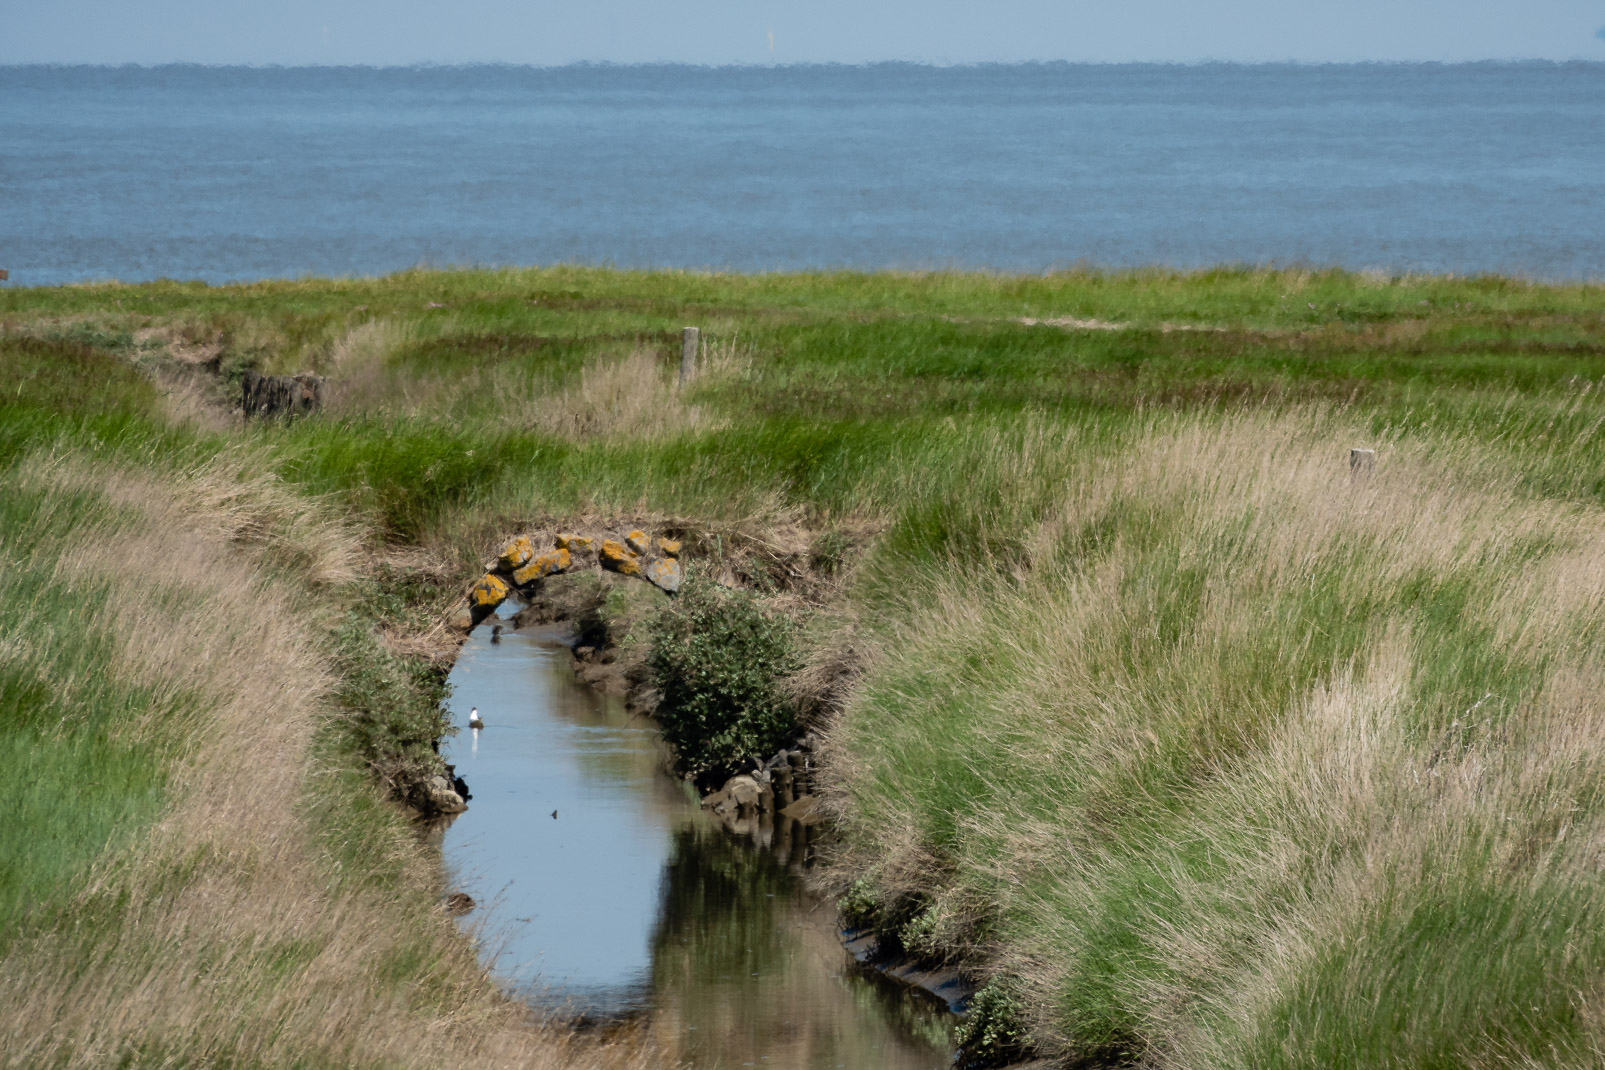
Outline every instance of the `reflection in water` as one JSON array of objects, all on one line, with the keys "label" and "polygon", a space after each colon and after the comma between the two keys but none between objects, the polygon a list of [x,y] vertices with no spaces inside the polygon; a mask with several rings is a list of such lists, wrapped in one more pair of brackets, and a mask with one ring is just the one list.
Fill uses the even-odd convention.
[{"label": "reflection in water", "polygon": [[941,1068],[951,1063],[947,1013],[938,1000],[858,969],[840,943],[831,906],[813,899],[802,887],[803,827],[793,823],[779,831],[772,848],[760,849],[715,827],[688,827],[679,831],[664,885],[664,903],[654,943],[653,985],[656,996],[653,1032],[665,1053],[697,1067],[756,1064],[810,1070],[821,1067]]},{"label": "reflection in water", "polygon": [[453,739],[450,757],[474,793],[470,808],[446,829],[442,843],[453,880],[483,905],[463,923],[477,930],[497,976],[534,1003],[589,1015],[648,1014],[648,1028],[666,1058],[697,1067],[756,1065],[811,1070],[839,1067],[944,1068],[952,1062],[945,1014],[940,1003],[862,972],[839,941],[833,912],[806,893],[801,876],[808,845],[803,826],[782,822],[766,847],[731,835],[704,817],[691,790],[665,773],[665,756],[655,726],[574,680],[567,651],[544,636],[506,632],[494,646],[484,626],[468,640],[451,675],[453,719],[465,726],[467,709],[477,705],[488,727]]}]

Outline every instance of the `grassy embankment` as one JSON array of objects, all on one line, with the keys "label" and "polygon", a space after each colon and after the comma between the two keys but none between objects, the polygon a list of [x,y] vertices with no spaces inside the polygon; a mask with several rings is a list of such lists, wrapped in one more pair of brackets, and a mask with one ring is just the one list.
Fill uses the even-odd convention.
[{"label": "grassy embankment", "polygon": [[[239,897],[281,865],[371,905],[382,873],[403,873],[396,824],[349,780],[302,756],[314,725],[341,736],[334,627],[299,624],[356,595],[322,573],[376,572],[405,579],[415,559],[460,579],[507,530],[559,516],[658,515],[760,537],[777,550],[853,563],[813,625],[812,678],[846,694],[829,731],[845,875],[860,876],[853,898],[916,952],[968,955],[1048,1054],[1185,1066],[1594,1064],[1603,1034],[1601,629],[1604,323],[1601,288],[1283,272],[987,277],[737,277],[557,270],[403,275],[378,281],[80,288],[4,293],[7,601],[44,617],[7,630],[6,745],[41,766],[23,842],[60,842],[8,884],[8,985],[57,983],[46,961],[94,962],[116,987],[184,897],[228,876]],[[216,919],[173,931],[175,993],[251,976],[254,996],[214,1006],[215,1035],[243,1052],[334,1051],[369,1013],[416,1024],[469,985],[419,887],[410,886],[415,938],[440,958],[367,968],[368,1003],[337,998],[330,1018],[286,995],[318,980],[340,938],[314,917],[283,952]],[[205,815],[234,796],[192,769],[227,719],[230,657],[212,652],[270,618],[300,637],[298,671],[265,678],[301,688],[305,713],[240,719],[272,736],[249,747],[292,765],[235,817]],[[186,364],[214,358],[220,374],[313,367],[337,379],[330,413],[289,426],[240,431],[217,420],[211,375]],[[122,565],[114,546],[166,525],[205,536],[231,563],[164,586],[150,556]],[[151,630],[107,609],[115,583],[193,628],[156,672],[139,673]],[[689,393],[668,389],[681,323],[698,322],[714,342],[710,373]],[[118,698],[88,698],[79,719],[37,712],[73,700],[96,656]],[[247,864],[231,856],[269,813],[295,835]],[[107,1040],[202,1051],[174,1027],[122,1025]],[[89,1012],[64,988],[54,1010],[6,1020],[11,1037]],[[287,808],[317,774],[339,786],[335,816]],[[324,844],[362,812],[360,877]],[[216,503],[263,500],[267,519],[230,525]],[[1370,478],[1349,479],[1348,446],[1379,450]],[[232,820],[246,822],[224,850],[199,848]],[[106,366],[141,369],[121,397]],[[747,580],[784,588],[783,568]],[[337,916],[327,892],[310,915]]]},{"label": "grassy embankment", "polygon": [[438,715],[430,675],[385,652],[372,630],[388,599],[374,596],[375,544],[359,519],[276,482],[225,437],[186,431],[163,418],[163,396],[119,355],[71,341],[39,341],[9,329],[0,338],[0,661],[0,753],[7,766],[0,799],[0,1066],[647,1066],[629,1045],[580,1045],[500,997],[439,905],[438,868],[401,813],[383,802],[363,764],[382,774]]}]

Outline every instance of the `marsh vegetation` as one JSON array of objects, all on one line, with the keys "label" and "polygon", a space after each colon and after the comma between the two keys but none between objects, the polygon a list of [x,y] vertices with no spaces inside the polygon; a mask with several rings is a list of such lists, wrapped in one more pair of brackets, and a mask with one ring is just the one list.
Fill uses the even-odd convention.
[{"label": "marsh vegetation", "polygon": [[[1601,881],[1605,574],[1605,289],[1490,278],[1403,278],[1295,270],[1053,275],[717,275],[553,269],[251,284],[94,286],[0,292],[1,745],[11,757],[5,842],[2,1048],[13,1062],[439,1064],[465,1043],[484,1058],[630,1059],[542,1035],[491,987],[443,915],[403,823],[363,772],[427,762],[430,628],[506,534],[566,517],[658,518],[705,534],[709,569],[799,622],[802,665],[784,694],[823,735],[840,844],[832,865],[870,920],[916,955],[967,962],[1033,1049],[1057,1057],[1177,1066],[1595,1065],[1605,1035]],[[244,370],[329,376],[325,413],[242,429],[227,408]],[[710,339],[705,374],[681,390],[671,377],[683,323]],[[1378,451],[1371,474],[1350,476],[1352,446]],[[382,708],[350,699],[394,687]]]}]

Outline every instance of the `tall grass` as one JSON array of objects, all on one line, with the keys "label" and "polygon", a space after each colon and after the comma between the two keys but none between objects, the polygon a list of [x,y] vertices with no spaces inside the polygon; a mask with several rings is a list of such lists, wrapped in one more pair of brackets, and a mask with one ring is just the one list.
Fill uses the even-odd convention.
[{"label": "tall grass", "polygon": [[1531,499],[1506,457],[1461,443],[1385,442],[1375,476],[1352,479],[1341,448],[1358,433],[1350,414],[1318,411],[1205,419],[1155,416],[1114,456],[1091,455],[1062,487],[1057,507],[1021,535],[1033,552],[1004,570],[934,569],[880,632],[878,662],[831,736],[838,808],[850,828],[847,868],[869,870],[884,902],[910,901],[948,946],[974,948],[1025,994],[1035,1040],[1050,1052],[1178,1066],[1594,1065],[1601,1049],[1592,993],[1601,980],[1599,846],[1605,827],[1605,733],[1593,712],[1601,683],[1605,516],[1598,507]]},{"label": "tall grass", "polygon": [[[41,786],[0,788],[26,818],[0,839],[22,862],[0,886],[12,933],[0,987],[7,1056],[86,1063],[119,1051],[141,1060],[429,1064],[460,1049],[491,1063],[533,1045],[433,909],[412,848],[344,756],[316,761],[307,739],[336,740],[334,625],[379,558],[420,548],[467,571],[512,527],[571,514],[683,516],[805,547],[825,531],[856,547],[807,677],[832,714],[828,761],[844,838],[839,865],[916,950],[963,958],[993,977],[1038,1047],[1057,1056],[1171,1066],[1592,1065],[1601,1062],[1600,680],[1605,540],[1605,326],[1598,287],[1300,271],[744,276],[561,268],[204,287],[173,283],[0,293],[0,462],[4,468],[0,744]],[[314,419],[248,429],[212,418],[245,367],[330,374],[331,411]],[[674,345],[689,322],[719,345],[715,370],[684,391],[671,386]],[[185,370],[200,346],[221,373],[210,397]],[[1351,479],[1344,455],[1355,444],[1379,449],[1374,474]]]},{"label": "tall grass", "polygon": [[[316,605],[285,592],[286,568],[265,568],[219,531],[216,512],[189,509],[186,496],[99,461],[33,456],[0,477],[0,536],[5,541],[1,746],[8,757],[5,879],[0,886],[0,1061],[7,1065],[438,1065],[463,1059],[476,1065],[620,1065],[631,1058],[548,1034],[498,995],[437,903],[436,867],[397,815],[374,806],[372,787],[311,746],[332,719],[330,653]],[[238,510],[236,529],[272,506],[271,500]],[[320,547],[292,556],[322,575]]]},{"label": "tall grass", "polygon": [[370,570],[375,521],[279,479],[254,433],[218,438],[201,427],[167,427],[157,389],[110,351],[92,345],[0,336],[0,364],[12,386],[0,403],[0,723],[0,749],[9,769],[0,798],[8,813],[0,843],[0,1066],[437,1066],[456,1061],[495,1066],[631,1066],[644,1060],[636,1047],[574,1040],[502,997],[442,910],[439,863],[349,756],[353,714],[339,702],[340,621]]}]

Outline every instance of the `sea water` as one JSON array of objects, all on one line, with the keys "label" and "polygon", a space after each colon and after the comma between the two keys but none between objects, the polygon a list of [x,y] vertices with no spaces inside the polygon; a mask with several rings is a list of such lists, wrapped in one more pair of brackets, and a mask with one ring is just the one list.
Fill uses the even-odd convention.
[{"label": "sea water", "polygon": [[370,275],[421,265],[600,264],[742,270],[979,268],[1031,273],[1073,266],[1309,264],[1400,272],[1513,273],[1552,280],[1605,277],[1605,63],[1458,65],[1017,65],[937,68],[910,65],[711,68],[643,66],[408,68],[0,67],[0,261],[14,285],[166,277],[218,281],[311,274]]}]

